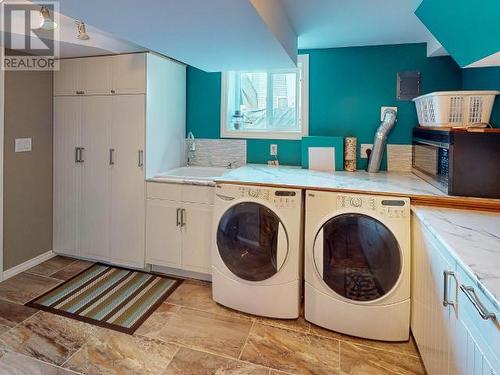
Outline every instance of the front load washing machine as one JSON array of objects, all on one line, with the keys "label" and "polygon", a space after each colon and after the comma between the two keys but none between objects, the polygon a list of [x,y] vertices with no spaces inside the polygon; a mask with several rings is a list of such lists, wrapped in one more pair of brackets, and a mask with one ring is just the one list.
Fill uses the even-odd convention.
[{"label": "front load washing machine", "polygon": [[410,200],[405,198],[360,195],[340,193],[307,191],[305,213],[305,318],[312,323],[337,332],[370,339],[390,341],[403,341],[409,339],[410,314]]},{"label": "front load washing machine", "polygon": [[292,319],[299,317],[301,297],[303,255],[302,246],[302,190],[230,185],[216,185],[214,212],[214,233],[212,245],[212,276],[213,300],[227,307],[255,315],[277,318]]}]

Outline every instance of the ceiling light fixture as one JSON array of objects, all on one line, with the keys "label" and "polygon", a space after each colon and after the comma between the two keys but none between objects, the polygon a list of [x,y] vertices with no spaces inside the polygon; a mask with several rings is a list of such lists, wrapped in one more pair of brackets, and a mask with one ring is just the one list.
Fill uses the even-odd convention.
[{"label": "ceiling light fixture", "polygon": [[45,31],[50,31],[56,29],[58,25],[55,21],[51,19],[49,10],[46,6],[42,6],[40,10],[40,14],[42,19],[40,25],[40,29],[47,30]]},{"label": "ceiling light fixture", "polygon": [[75,22],[77,26],[77,30],[78,34],[77,33],[77,38],[81,40],[89,40],[90,38],[86,31],[86,26],[84,22],[79,20],[76,20]]}]

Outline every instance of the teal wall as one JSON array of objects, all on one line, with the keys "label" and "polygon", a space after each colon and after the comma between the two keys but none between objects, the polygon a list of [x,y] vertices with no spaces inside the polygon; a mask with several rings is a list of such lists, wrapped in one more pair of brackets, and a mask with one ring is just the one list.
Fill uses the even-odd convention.
[{"label": "teal wall", "polygon": [[458,63],[464,67],[487,56],[494,54],[500,50],[500,24],[499,20],[500,10],[500,0],[482,0],[478,1],[466,0],[423,0],[415,12],[417,16]]},{"label": "teal wall", "polygon": [[[422,92],[426,93],[439,90],[456,90],[461,88],[462,80],[461,71],[454,61],[448,57],[426,58],[426,44],[408,44],[402,45],[359,47],[300,51],[309,54],[310,74],[310,91],[309,136],[354,136],[358,138],[358,145],[362,143],[372,143],[375,131],[379,124],[381,106],[398,106],[398,122],[389,138],[389,143],[400,144],[410,144],[412,128],[418,123],[413,101],[396,101],[396,76],[398,71],[420,71],[422,75]],[[219,138],[220,128],[220,73],[208,73],[189,67],[187,78],[187,131],[192,131],[197,138]],[[301,165],[301,141],[248,140],[247,145],[248,162],[253,163],[265,163],[269,158],[269,144],[278,143],[279,159],[282,164],[293,165]],[[359,159],[358,168],[366,168],[366,160]]]},{"label": "teal wall", "polygon": [[[473,68],[463,69],[462,73],[463,89],[466,90],[500,90],[500,67],[491,67],[487,68]],[[500,127],[500,96],[497,96],[490,121],[496,128]]]}]

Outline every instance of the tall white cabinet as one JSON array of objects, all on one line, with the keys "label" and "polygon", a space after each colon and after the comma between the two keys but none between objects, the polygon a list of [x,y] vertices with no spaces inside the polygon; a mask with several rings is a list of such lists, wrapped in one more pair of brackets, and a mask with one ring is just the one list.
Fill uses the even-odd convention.
[{"label": "tall white cabinet", "polygon": [[[62,61],[61,71],[54,75],[54,222],[53,244],[55,253],[73,256],[125,266],[141,268],[145,266],[145,190],[146,164],[149,173],[154,174],[171,168],[170,160],[179,159],[178,155],[168,155],[174,151],[166,148],[164,142],[183,145],[185,128],[185,65],[151,54],[138,54],[71,59]],[[158,141],[157,137],[162,134],[169,134],[168,139]]]}]

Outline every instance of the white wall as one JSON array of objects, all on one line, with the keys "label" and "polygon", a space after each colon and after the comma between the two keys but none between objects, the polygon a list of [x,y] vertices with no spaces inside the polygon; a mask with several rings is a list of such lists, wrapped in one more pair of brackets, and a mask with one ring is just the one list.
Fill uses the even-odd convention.
[{"label": "white wall", "polygon": [[186,67],[180,63],[149,53],[147,57],[147,90],[146,147],[146,177],[150,177],[173,168],[186,165],[186,150],[185,146],[186,126]]}]

